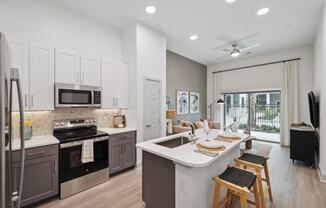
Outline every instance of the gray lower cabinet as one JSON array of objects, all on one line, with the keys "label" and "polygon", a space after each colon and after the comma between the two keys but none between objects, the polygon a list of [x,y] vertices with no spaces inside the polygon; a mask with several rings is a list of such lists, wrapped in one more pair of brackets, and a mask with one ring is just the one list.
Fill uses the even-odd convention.
[{"label": "gray lower cabinet", "polygon": [[[52,146],[47,146],[28,149],[26,150],[26,154],[25,167],[23,188],[22,199],[22,206],[26,206],[40,201],[47,198],[57,195],[59,193],[58,166],[58,145],[50,145]],[[19,152],[14,152],[13,157],[13,172],[14,184],[12,185],[17,185],[18,181],[19,175],[20,162],[15,161],[19,154]]]},{"label": "gray lower cabinet", "polygon": [[118,172],[127,168],[135,166],[136,162],[136,132],[127,132],[129,133],[124,133],[112,135],[109,136],[109,166],[110,174]]}]

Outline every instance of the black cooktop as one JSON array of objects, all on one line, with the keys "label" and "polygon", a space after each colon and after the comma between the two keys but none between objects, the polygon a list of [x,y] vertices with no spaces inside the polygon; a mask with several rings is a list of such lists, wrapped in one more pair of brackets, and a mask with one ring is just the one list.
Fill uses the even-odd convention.
[{"label": "black cooktop", "polygon": [[59,139],[60,143],[63,143],[75,141],[89,139],[98,137],[107,136],[108,134],[99,130],[98,131],[96,126],[89,126],[87,127],[65,128],[59,129],[55,129],[53,133],[54,136],[58,139]]}]

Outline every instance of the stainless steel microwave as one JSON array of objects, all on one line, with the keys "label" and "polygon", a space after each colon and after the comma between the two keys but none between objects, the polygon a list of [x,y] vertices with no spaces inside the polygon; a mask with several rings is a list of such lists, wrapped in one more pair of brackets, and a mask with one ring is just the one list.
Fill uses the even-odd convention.
[{"label": "stainless steel microwave", "polygon": [[89,107],[100,108],[101,106],[101,88],[97,87],[79,85],[67,84],[56,83],[55,86],[55,107],[57,108],[74,107]]}]

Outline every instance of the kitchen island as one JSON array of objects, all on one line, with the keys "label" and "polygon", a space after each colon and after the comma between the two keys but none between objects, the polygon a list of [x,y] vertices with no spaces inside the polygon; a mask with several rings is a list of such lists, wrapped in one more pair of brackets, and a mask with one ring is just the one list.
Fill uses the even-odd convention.
[{"label": "kitchen island", "polygon": [[[211,207],[214,184],[211,177],[221,174],[234,159],[240,157],[240,143],[244,141],[248,135],[240,134],[236,134],[242,139],[233,141],[232,143],[220,141],[226,148],[219,152],[219,154],[213,157],[193,151],[197,149],[196,145],[183,138],[190,136],[188,132],[177,134],[148,141],[137,144],[137,148],[143,150],[142,166],[143,180],[143,200],[146,204],[146,208],[207,208]],[[206,135],[203,130],[196,130],[195,135],[200,139],[197,143],[206,139]],[[209,135],[209,139],[215,139],[221,132],[218,130],[213,130]]]}]

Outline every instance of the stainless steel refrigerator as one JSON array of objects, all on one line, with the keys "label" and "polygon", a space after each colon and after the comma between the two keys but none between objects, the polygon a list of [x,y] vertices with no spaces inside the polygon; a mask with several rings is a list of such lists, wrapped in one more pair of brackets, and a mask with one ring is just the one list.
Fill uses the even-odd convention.
[{"label": "stainless steel refrigerator", "polygon": [[[11,54],[4,34],[0,32],[0,201],[0,208],[13,208],[20,207],[20,203],[22,196],[25,152],[24,134],[24,118],[22,100],[21,89],[19,75],[19,70],[15,68],[11,68]],[[11,141],[14,136],[12,133],[12,112],[13,90],[16,90],[18,95],[18,99],[20,122],[20,135],[15,136],[20,138],[20,171],[16,179],[17,183],[13,183],[14,179],[12,173],[11,175],[12,170],[11,153],[12,155]]]}]

